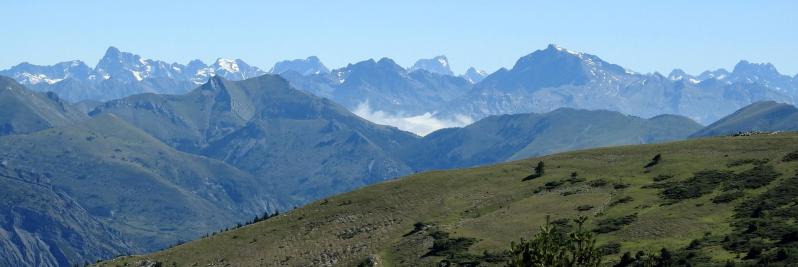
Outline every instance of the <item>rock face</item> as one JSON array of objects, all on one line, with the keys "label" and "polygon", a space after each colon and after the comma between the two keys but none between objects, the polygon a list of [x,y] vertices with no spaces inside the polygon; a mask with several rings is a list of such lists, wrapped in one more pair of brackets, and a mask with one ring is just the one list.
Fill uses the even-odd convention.
[{"label": "rock face", "polygon": [[[0,138],[0,157],[15,168],[14,173],[41,173],[49,185],[66,194],[95,219],[101,221],[130,240],[137,247],[148,250],[165,247],[181,240],[195,239],[202,235],[270,211],[285,208],[282,203],[269,192],[269,184],[222,162],[194,155],[179,152],[112,115],[102,115],[74,125],[53,128],[26,135],[11,135]],[[28,198],[24,195],[13,194],[3,199]]]},{"label": "rock face", "polygon": [[62,191],[50,184],[49,175],[29,172],[16,168],[5,159],[0,165],[0,195],[4,196],[0,200],[0,266],[69,266],[73,264],[81,264],[111,257],[122,254],[140,251],[121,238],[118,232],[114,231],[104,223],[94,218],[78,203]]}]

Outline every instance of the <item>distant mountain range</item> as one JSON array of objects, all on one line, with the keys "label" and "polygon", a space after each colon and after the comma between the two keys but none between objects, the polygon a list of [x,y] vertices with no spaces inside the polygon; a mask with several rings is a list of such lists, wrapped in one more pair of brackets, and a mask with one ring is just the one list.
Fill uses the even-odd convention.
[{"label": "distant mountain range", "polygon": [[251,66],[239,59],[227,59],[219,58],[210,66],[199,60],[193,60],[185,65],[177,63],[169,63],[157,60],[145,59],[138,55],[121,51],[114,47],[109,47],[105,54],[93,69],[80,60],[59,63],[52,66],[42,66],[26,63],[22,63],[4,71],[0,71],[0,75],[11,77],[34,90],[41,91],[53,91],[63,98],[73,102],[84,100],[98,100],[103,101],[116,99],[139,93],[162,93],[177,94],[187,92],[197,85],[204,83],[211,77],[216,75],[232,80],[239,80],[259,76],[267,73],[255,67]]},{"label": "distant mountain range", "polygon": [[545,49],[537,51],[518,60],[512,69],[502,69],[490,75],[476,85],[465,95],[448,103],[439,112],[447,116],[465,114],[477,118],[498,114],[511,114],[527,112],[544,112],[563,107],[612,110],[642,117],[650,117],[662,114],[674,114],[686,116],[701,123],[710,123],[744,106],[758,101],[769,100],[795,104],[797,80],[780,74],[770,64],[753,64],[742,60],[730,74],[720,70],[697,77],[673,73],[670,78],[657,74],[638,74],[602,60],[596,56],[572,51],[552,45]]},{"label": "distant mountain range", "polygon": [[[451,71],[448,58],[443,56],[419,60],[408,69],[387,58],[363,61],[330,71],[317,57],[277,62],[268,73],[283,75],[295,87],[332,100],[353,111],[365,106],[389,116],[404,118],[427,114],[436,119],[463,121],[473,121],[492,115],[548,112],[563,107],[582,109],[605,109],[646,118],[662,114],[673,114],[686,116],[701,123],[708,124],[748,104],[768,100],[794,104],[798,98],[798,78],[780,74],[772,64],[757,64],[742,60],[730,72],[722,69],[691,75],[677,68],[666,77],[658,73],[640,74],[603,60],[596,56],[569,50],[553,45],[520,58],[511,69],[502,69],[490,74],[472,67],[458,77]],[[93,69],[79,61],[62,62],[52,66],[40,66],[23,63],[0,72],[37,91],[52,91],[68,101],[95,100],[106,101],[144,92],[178,94],[187,92],[216,74],[230,81],[255,77],[267,73],[240,60],[219,59],[210,66],[196,59],[185,65],[146,59],[111,47]]]},{"label": "distant mountain range", "polygon": [[389,59],[363,61],[325,74],[301,75],[284,75],[295,87],[335,100],[353,111],[365,103],[373,110],[399,117],[410,117],[428,113],[441,120],[452,120],[459,117],[467,117],[476,120],[493,115],[548,112],[564,107],[583,109],[605,109],[647,118],[663,114],[683,115],[706,125],[750,103],[768,100],[794,104],[798,98],[798,78],[780,74],[771,64],[756,64],[741,60],[731,72],[721,69],[693,76],[676,69],[667,77],[658,73],[640,74],[603,60],[597,56],[568,50],[551,44],[545,49],[536,51],[519,59],[511,69],[501,69],[489,75],[471,68],[462,76],[454,77],[448,69],[448,60],[443,56],[418,62],[408,70],[399,66]]}]

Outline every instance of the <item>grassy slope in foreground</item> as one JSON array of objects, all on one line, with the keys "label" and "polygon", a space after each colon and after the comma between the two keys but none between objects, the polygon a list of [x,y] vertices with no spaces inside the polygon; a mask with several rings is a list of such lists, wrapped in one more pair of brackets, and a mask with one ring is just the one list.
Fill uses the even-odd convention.
[{"label": "grassy slope in foreground", "polygon": [[[652,178],[659,175],[673,175],[675,180],[686,180],[696,172],[709,169],[739,172],[750,169],[750,165],[731,167],[726,165],[735,160],[768,158],[780,175],[778,181],[795,174],[795,162],[781,162],[782,156],[796,149],[798,133],[700,139],[663,144],[603,148],[559,154],[479,168],[424,173],[386,182],[316,202],[266,221],[185,244],[146,256],[126,257],[103,263],[110,266],[134,263],[145,258],[180,266],[216,264],[236,266],[283,265],[291,266],[336,264],[347,266],[354,265],[373,255],[385,266],[434,265],[442,258],[433,256],[423,257],[432,245],[432,238],[422,233],[409,234],[417,221],[434,224],[456,237],[476,238],[477,242],[470,249],[470,253],[481,254],[484,250],[495,251],[507,249],[510,242],[533,235],[549,214],[553,219],[576,217],[581,213],[590,217],[589,223],[592,228],[598,220],[638,213],[637,220],[617,231],[598,235],[599,243],[621,242],[621,251],[658,250],[664,246],[672,249],[685,247],[690,241],[708,234],[723,235],[732,231],[730,224],[733,209],[741,200],[723,204],[711,203],[720,190],[695,199],[687,199],[667,206],[659,195],[660,189],[648,189],[641,186],[652,184]],[[547,182],[561,180],[570,176],[573,171],[588,181],[572,185],[566,184],[551,191],[533,192]],[[736,257],[719,246],[703,246],[700,252],[721,261]],[[522,182],[540,159],[547,165],[545,175],[538,179]],[[648,172],[643,168],[655,154],[662,154],[662,161]],[[600,178],[610,182],[607,186],[593,187],[586,184]],[[615,205],[609,203],[627,196],[633,197],[631,202]],[[593,210],[581,212],[575,209],[582,205],[593,205]],[[629,184],[628,188],[614,189],[613,183]],[[745,191],[749,195],[760,193],[761,189]],[[619,258],[616,254],[605,257],[605,261]]]}]

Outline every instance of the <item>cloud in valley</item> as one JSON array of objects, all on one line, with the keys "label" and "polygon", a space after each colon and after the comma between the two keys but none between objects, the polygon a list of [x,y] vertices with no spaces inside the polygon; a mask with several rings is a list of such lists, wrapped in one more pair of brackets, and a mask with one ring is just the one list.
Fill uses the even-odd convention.
[{"label": "cloud in valley", "polygon": [[408,116],[390,114],[380,110],[372,110],[367,101],[358,105],[353,112],[357,115],[374,123],[393,126],[405,131],[412,132],[421,136],[424,136],[436,130],[454,127],[461,127],[472,123],[473,121],[469,116],[457,116],[452,120],[436,118],[434,113],[425,113],[420,115]]}]

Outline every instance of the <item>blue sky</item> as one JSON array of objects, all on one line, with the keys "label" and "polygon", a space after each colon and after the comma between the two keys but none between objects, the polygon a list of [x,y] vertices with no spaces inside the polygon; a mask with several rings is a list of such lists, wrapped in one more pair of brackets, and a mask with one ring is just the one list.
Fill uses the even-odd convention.
[{"label": "blue sky", "polygon": [[268,70],[276,61],[316,55],[331,69],[369,58],[391,57],[404,66],[410,66],[417,58],[447,54],[455,72],[461,73],[471,65],[491,72],[501,67],[510,67],[520,57],[552,43],[574,50],[595,54],[606,60],[640,72],[667,72],[678,67],[692,73],[722,67],[730,69],[741,59],[757,62],[771,62],[784,74],[795,75],[798,71],[798,1],[639,1],[293,1],[269,2],[264,1],[7,1],[0,17],[4,39],[0,44],[0,70],[24,61],[42,65],[79,58],[94,66],[109,45],[150,58],[183,63],[196,58],[208,62],[220,57],[239,58]]}]

